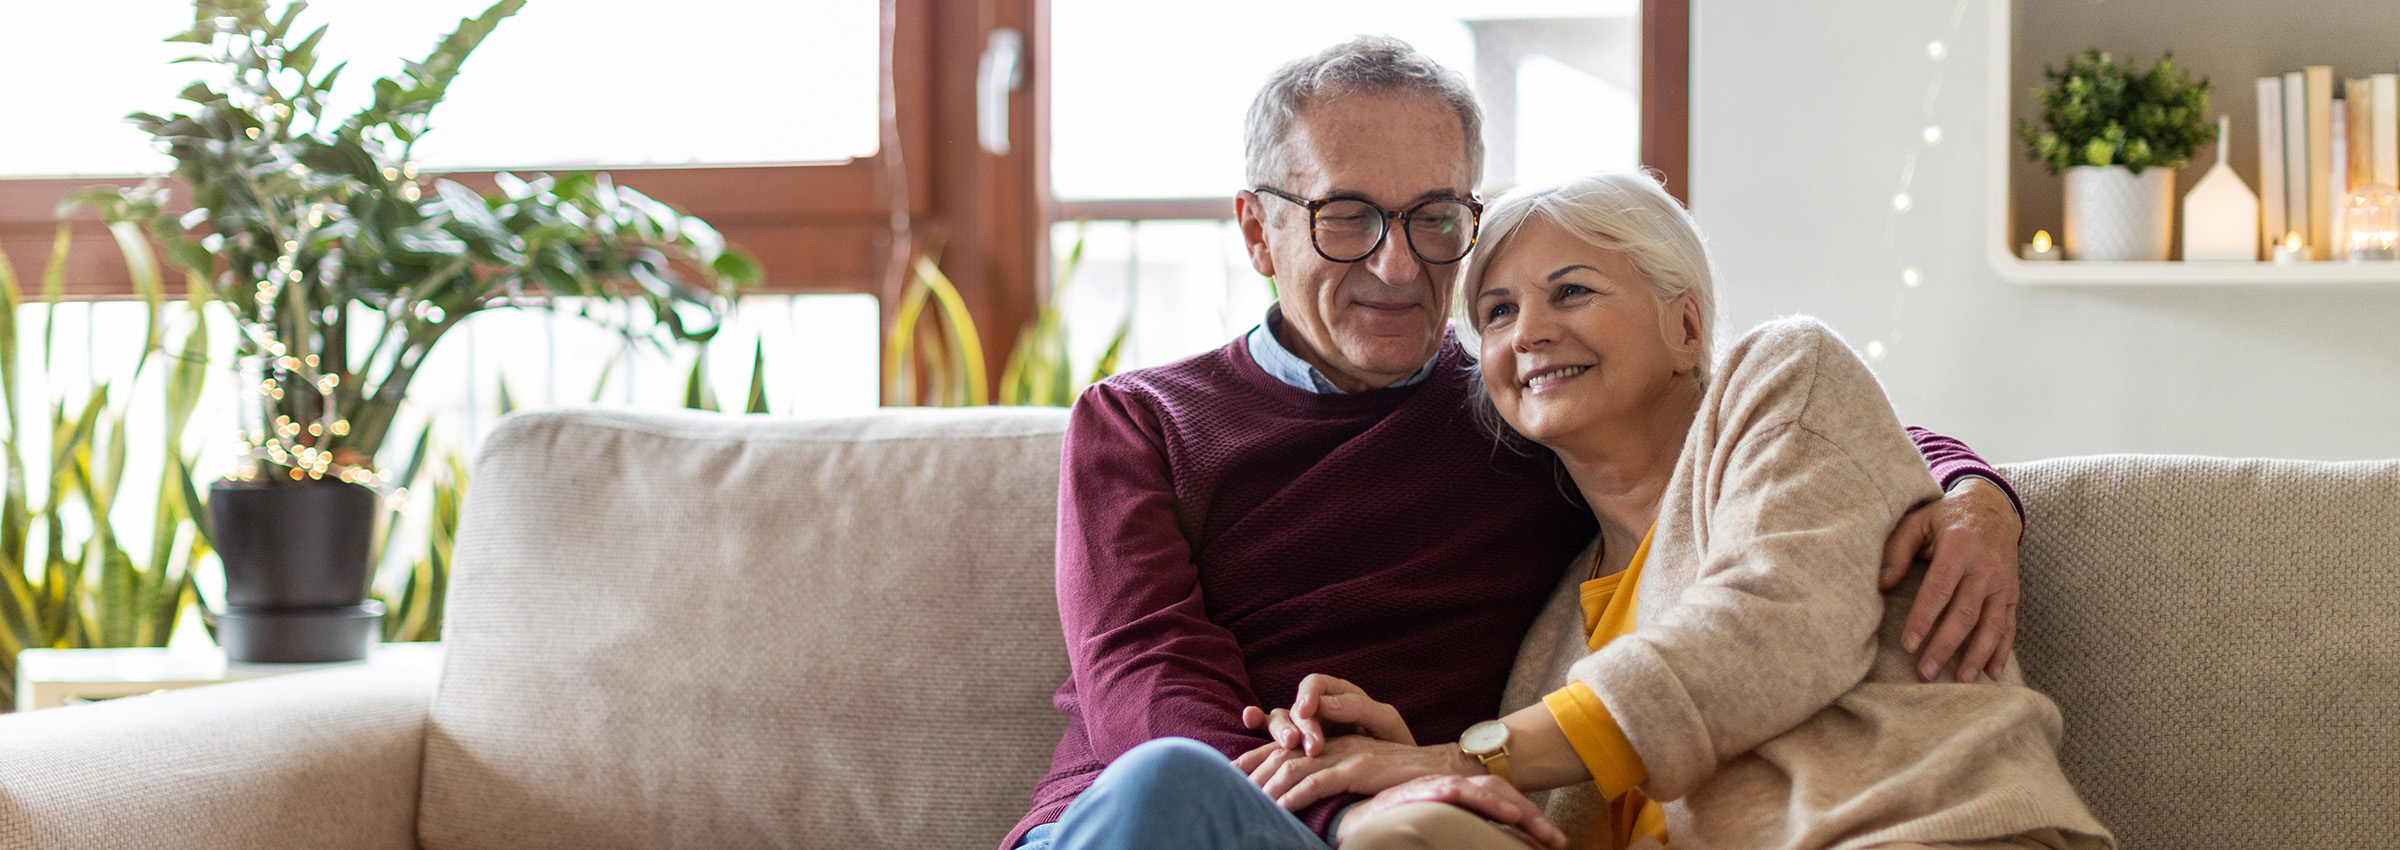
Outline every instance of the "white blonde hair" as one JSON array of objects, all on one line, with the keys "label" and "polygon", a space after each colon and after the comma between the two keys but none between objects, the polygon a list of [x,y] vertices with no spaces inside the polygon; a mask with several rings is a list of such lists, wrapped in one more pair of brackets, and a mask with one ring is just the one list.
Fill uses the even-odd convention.
[{"label": "white blonde hair", "polygon": [[[1689,292],[1700,315],[1702,350],[1692,373],[1696,383],[1706,388],[1713,364],[1717,301],[1714,289],[1714,271],[1696,224],[1683,206],[1663,190],[1657,178],[1646,172],[1602,172],[1549,185],[1518,188],[1495,202],[1484,215],[1477,244],[1459,278],[1453,304],[1458,321],[1451,324],[1470,357],[1480,354],[1480,322],[1475,313],[1475,298],[1492,263],[1507,252],[1523,225],[1537,215],[1587,244],[1621,254],[1648,283],[1662,306]],[[1476,419],[1498,439],[1525,451],[1524,441],[1500,418],[1481,380],[1470,381],[1471,407]]]},{"label": "white blonde hair", "polygon": [[1537,215],[1590,245],[1621,254],[1648,283],[1661,305],[1687,293],[1692,294],[1700,313],[1703,349],[1693,377],[1705,387],[1711,371],[1717,305],[1713,269],[1701,236],[1688,211],[1662,188],[1655,178],[1644,172],[1602,172],[1548,185],[1516,189],[1493,204],[1484,215],[1477,245],[1458,281],[1455,303],[1457,331],[1470,354],[1480,351],[1480,323],[1474,311],[1475,298],[1492,263],[1506,253],[1524,224]]}]

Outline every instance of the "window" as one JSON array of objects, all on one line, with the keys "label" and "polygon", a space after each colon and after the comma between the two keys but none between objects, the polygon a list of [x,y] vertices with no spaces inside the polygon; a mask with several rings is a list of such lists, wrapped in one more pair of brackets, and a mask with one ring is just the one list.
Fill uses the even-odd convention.
[{"label": "window", "polygon": [[1408,0],[1379,4],[1368,14],[1351,5],[1294,4],[1285,0],[1229,0],[1164,7],[1093,0],[1052,0],[1052,181],[1062,219],[1051,235],[1060,263],[1081,239],[1083,259],[1064,297],[1071,348],[1082,363],[1097,358],[1120,320],[1132,326],[1119,365],[1129,368],[1157,364],[1219,346],[1258,321],[1273,295],[1245,260],[1229,197],[1243,185],[1242,118],[1261,83],[1283,63],[1365,32],[1399,37],[1472,80],[1486,108],[1486,198],[1509,186],[1640,164],[1640,4],[1631,0],[1497,0],[1469,5]]},{"label": "window", "polygon": [[[469,59],[418,151],[422,162],[433,170],[835,162],[875,155],[878,145],[878,10],[876,4],[825,0],[764,4],[735,0],[684,0],[670,13],[634,0],[536,1],[500,25]],[[0,87],[0,114],[47,116],[47,120],[0,135],[0,176],[120,175],[163,172],[172,164],[122,119],[128,112],[176,110],[175,94],[204,66],[168,64],[197,46],[162,42],[190,22],[189,0],[114,0],[108,3],[21,4],[0,58],[0,79],[41,82]],[[402,5],[376,0],[316,0],[302,13],[297,34],[327,26],[320,53],[349,63],[332,113],[348,114],[366,102],[370,80],[399,72],[402,59],[422,57],[463,18],[481,13],[491,0],[422,0]],[[44,33],[76,33],[73,39],[44,37]]]}]

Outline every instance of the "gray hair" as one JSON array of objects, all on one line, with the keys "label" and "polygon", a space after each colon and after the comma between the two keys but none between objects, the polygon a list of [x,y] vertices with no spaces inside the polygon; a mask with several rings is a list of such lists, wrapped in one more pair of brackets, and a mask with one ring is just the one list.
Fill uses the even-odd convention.
[{"label": "gray hair", "polygon": [[[1477,245],[1458,281],[1454,309],[1460,320],[1452,324],[1470,355],[1481,351],[1480,322],[1474,311],[1475,298],[1492,263],[1507,251],[1525,223],[1538,216],[1590,245],[1621,254],[1648,283],[1662,305],[1689,292],[1699,307],[1703,348],[1692,375],[1702,388],[1708,385],[1713,361],[1717,303],[1713,267],[1698,229],[1688,211],[1663,189],[1655,176],[1642,172],[1602,172],[1553,184],[1516,189],[1495,202],[1484,216]],[[1498,420],[1480,381],[1472,382],[1475,409],[1489,426]]]},{"label": "gray hair", "polygon": [[1361,36],[1281,66],[1255,97],[1245,121],[1246,188],[1281,182],[1290,172],[1288,141],[1292,124],[1299,112],[1322,98],[1350,94],[1419,94],[1435,98],[1455,111],[1463,128],[1471,188],[1481,179],[1484,154],[1481,106],[1465,78],[1400,40],[1386,36]]}]

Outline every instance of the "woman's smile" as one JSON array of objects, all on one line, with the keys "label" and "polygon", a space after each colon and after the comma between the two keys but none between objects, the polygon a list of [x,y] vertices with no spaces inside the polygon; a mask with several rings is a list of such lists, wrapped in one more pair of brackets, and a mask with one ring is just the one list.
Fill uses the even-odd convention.
[{"label": "woman's smile", "polygon": [[1585,365],[1558,365],[1542,367],[1525,372],[1528,376],[1522,386],[1530,393],[1539,394],[1557,389],[1560,383],[1582,375],[1592,367]]}]

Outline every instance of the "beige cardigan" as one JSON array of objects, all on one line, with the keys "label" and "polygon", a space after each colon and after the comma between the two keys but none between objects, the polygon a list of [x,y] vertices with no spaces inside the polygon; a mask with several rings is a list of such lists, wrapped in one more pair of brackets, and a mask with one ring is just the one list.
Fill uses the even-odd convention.
[{"label": "beige cardigan", "polygon": [[[1697,414],[1662,502],[1637,602],[1635,632],[1595,652],[1585,651],[1577,589],[1583,574],[1571,569],[1525,644],[1506,696],[1506,710],[1530,704],[1571,678],[1595,690],[1647,766],[1646,794],[1665,803],[1670,843],[1677,850],[1716,848],[1855,848],[1896,841],[1937,842],[2002,838],[2051,826],[2095,848],[2109,841],[2056,764],[2061,718],[2050,700],[2026,687],[2012,659],[2000,684],[1921,684],[1898,638],[1915,586],[1884,596],[1875,585],[1887,534],[1908,509],[1940,495],[1875,378],[1833,332],[1811,318],[1778,320],[1753,330],[1729,351]],[[1587,783],[1552,792],[1547,805],[1580,846],[1597,846],[1609,815]]]}]

